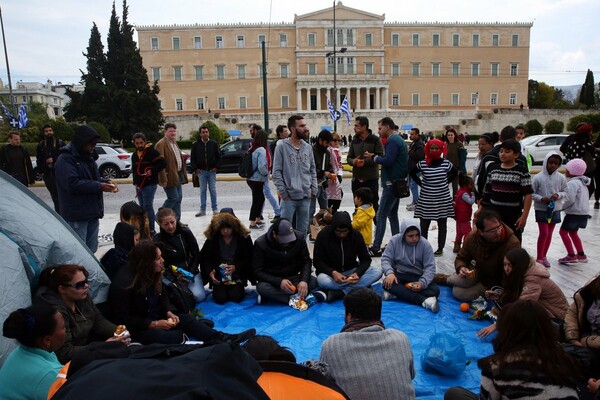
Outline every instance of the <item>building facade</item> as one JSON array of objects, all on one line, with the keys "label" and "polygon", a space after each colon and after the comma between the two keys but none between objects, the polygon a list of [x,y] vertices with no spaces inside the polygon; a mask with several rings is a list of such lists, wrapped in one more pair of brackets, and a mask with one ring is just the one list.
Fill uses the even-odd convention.
[{"label": "building facade", "polygon": [[346,96],[353,111],[448,110],[490,110],[498,108],[517,108],[527,104],[529,53],[531,23],[469,23],[385,22],[385,15],[378,15],[348,7],[339,2],[335,7],[295,16],[293,23],[269,24],[223,24],[201,25],[137,26],[139,47],[150,81],[157,80],[161,90],[159,96],[165,116],[189,115],[206,112],[232,114],[258,113],[263,109],[262,58],[261,41],[266,43],[269,112],[327,112],[327,99],[334,103],[334,80],[337,93],[337,107]]},{"label": "building facade", "polygon": [[[58,116],[62,116],[64,107],[66,105],[64,92],[61,92],[58,86],[53,85],[52,81],[48,80],[46,83],[18,81],[13,87],[12,93],[13,97],[13,103],[17,105],[23,104],[28,105],[33,102],[41,103],[46,106],[49,117],[54,118]],[[0,95],[9,98],[10,91],[9,87],[0,81]]]}]

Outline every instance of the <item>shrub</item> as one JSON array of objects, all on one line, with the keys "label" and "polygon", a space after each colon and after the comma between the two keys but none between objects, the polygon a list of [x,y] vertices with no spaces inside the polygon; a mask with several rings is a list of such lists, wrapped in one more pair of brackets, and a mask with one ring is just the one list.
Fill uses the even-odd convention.
[{"label": "shrub", "polygon": [[88,125],[97,131],[100,136],[100,142],[105,143],[112,143],[111,141],[111,137],[107,128],[101,123],[96,121],[91,121],[93,122],[88,122]]},{"label": "shrub", "polygon": [[525,124],[528,135],[538,135],[542,133],[543,131],[543,127],[541,123],[536,119],[532,120],[530,120]]},{"label": "shrub", "polygon": [[553,119],[549,121],[544,125],[544,131],[549,134],[551,133],[558,134],[563,132],[564,130],[564,123],[555,119]]},{"label": "shrub", "polygon": [[576,132],[576,125],[582,122],[589,123],[593,126],[593,131],[596,132],[600,131],[600,113],[591,113],[587,114],[584,114],[573,117],[569,119],[567,126],[567,132]]}]

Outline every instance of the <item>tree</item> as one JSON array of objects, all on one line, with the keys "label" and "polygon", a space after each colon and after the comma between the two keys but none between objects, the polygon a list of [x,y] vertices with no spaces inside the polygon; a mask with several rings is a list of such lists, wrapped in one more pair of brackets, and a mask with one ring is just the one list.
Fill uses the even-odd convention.
[{"label": "tree", "polygon": [[595,94],[594,92],[595,88],[593,72],[589,68],[586,75],[585,81],[581,88],[579,100],[580,104],[585,105],[589,109],[595,107],[596,103]]},{"label": "tree", "polygon": [[584,114],[575,116],[570,118],[567,127],[567,132],[576,132],[576,126],[580,123],[588,123],[592,125],[594,132],[600,132],[600,113],[591,113],[589,114]]},{"label": "tree", "polygon": [[526,132],[527,131],[529,135],[538,135],[542,133],[543,131],[543,127],[541,123],[536,119],[532,120],[530,120],[525,124],[526,128]]},{"label": "tree", "polygon": [[555,119],[553,119],[549,121],[544,125],[544,131],[548,134],[552,133],[557,134],[561,134],[564,130],[564,123]]},{"label": "tree", "polygon": [[554,88],[548,85],[543,82],[539,82],[534,80],[529,80],[528,89],[528,104],[529,108],[534,108],[541,109],[552,108],[553,104],[553,97],[555,92]]}]

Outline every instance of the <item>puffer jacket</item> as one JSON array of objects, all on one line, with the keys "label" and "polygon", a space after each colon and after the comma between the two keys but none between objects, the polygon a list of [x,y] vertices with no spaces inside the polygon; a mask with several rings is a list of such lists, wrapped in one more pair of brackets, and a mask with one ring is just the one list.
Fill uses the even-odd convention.
[{"label": "puffer jacket", "polygon": [[600,336],[591,334],[591,326],[587,319],[587,313],[592,303],[596,300],[591,292],[592,283],[598,285],[599,275],[574,294],[574,301],[570,306],[565,317],[565,322],[564,327],[565,333],[565,337],[569,342],[578,341],[585,347],[600,350]]},{"label": "puffer jacket", "polygon": [[163,243],[163,248],[162,255],[165,262],[165,269],[173,265],[183,268],[195,275],[199,272],[200,254],[199,246],[195,237],[191,230],[187,227],[183,227],[177,222],[177,227],[173,235],[169,234],[161,228],[159,232],[153,237],[153,241]]},{"label": "puffer jacket", "polygon": [[532,260],[531,267],[526,271],[524,285],[521,294],[519,298],[525,300],[532,300],[536,301],[540,304],[555,318],[562,320],[565,318],[569,305],[562,291],[555,282],[550,279],[550,274],[544,266]]}]

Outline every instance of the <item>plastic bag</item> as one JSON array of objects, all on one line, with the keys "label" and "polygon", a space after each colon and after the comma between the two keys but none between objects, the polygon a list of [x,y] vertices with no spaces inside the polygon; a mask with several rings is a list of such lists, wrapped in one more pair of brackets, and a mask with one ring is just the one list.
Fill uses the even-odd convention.
[{"label": "plastic bag", "polygon": [[458,376],[462,374],[466,367],[467,359],[464,347],[461,340],[447,333],[443,332],[441,333],[434,333],[430,338],[430,342],[425,352],[422,357],[422,367],[424,371],[432,373],[437,373],[448,376]]}]

